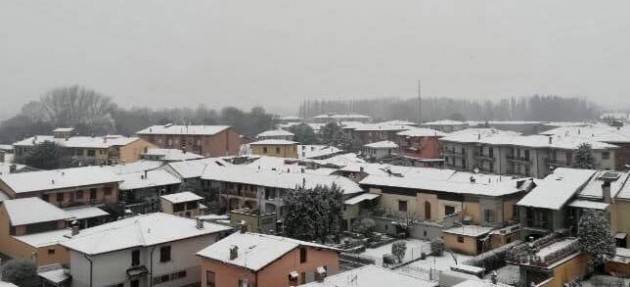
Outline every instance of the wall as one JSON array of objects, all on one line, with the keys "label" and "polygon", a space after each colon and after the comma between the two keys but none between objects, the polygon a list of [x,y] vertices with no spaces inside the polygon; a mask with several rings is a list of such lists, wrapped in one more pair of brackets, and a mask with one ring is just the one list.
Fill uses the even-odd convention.
[{"label": "wall", "polygon": [[215,135],[203,139],[202,155],[214,157],[218,156],[233,155],[238,155],[240,148],[240,135],[231,128],[229,128]]},{"label": "wall", "polygon": [[[630,200],[622,199],[617,198],[611,206],[610,210],[611,218],[611,226],[613,234],[622,232],[623,233],[630,234],[630,220],[628,220],[630,217]],[[630,243],[628,238],[626,238],[626,247],[630,247]]]},{"label": "wall", "polygon": [[300,249],[296,248],[272,264],[258,272],[258,283],[257,287],[272,287],[289,286],[288,275],[291,271],[297,271],[299,274],[306,273],[306,282],[311,282],[315,278],[314,273],[319,266],[326,266],[328,271],[328,275],[336,274],[339,270],[338,256],[337,252],[328,250],[319,250],[308,246],[307,251],[307,261],[304,263],[300,263]]},{"label": "wall", "polygon": [[559,265],[553,269],[553,280],[547,283],[544,287],[563,287],[563,284],[573,281],[576,279],[581,278],[586,274],[587,266],[587,257],[584,255],[578,255],[572,259]]},{"label": "wall", "polygon": [[443,233],[443,239],[446,247],[452,250],[463,254],[470,255],[478,255],[477,248],[477,239],[473,237],[466,236],[462,236],[465,242],[462,243],[458,242],[458,235],[449,233]]},{"label": "wall", "polygon": [[[277,157],[290,158],[298,158],[297,149],[297,144],[287,145],[274,145],[270,144],[268,145],[251,145],[252,153],[256,155],[267,156]],[[266,152],[264,151],[266,147]]]},{"label": "wall", "polygon": [[141,138],[127,145],[120,147],[118,152],[119,162],[128,163],[136,161],[140,159],[142,154],[146,153],[147,150],[153,148],[157,148],[157,146]]},{"label": "wall", "polygon": [[[253,272],[247,269],[234,266],[212,260],[202,258],[201,269],[201,287],[206,287],[207,277],[206,279],[207,271],[211,271],[215,273],[215,287],[238,287],[239,279],[246,279],[250,282],[255,282],[255,276]],[[261,284],[256,287],[263,287]]]}]

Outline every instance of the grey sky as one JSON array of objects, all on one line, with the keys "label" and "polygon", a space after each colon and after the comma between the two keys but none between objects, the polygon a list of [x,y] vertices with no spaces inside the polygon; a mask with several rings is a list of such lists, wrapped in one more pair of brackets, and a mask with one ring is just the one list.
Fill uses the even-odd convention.
[{"label": "grey sky", "polygon": [[259,104],[278,112],[291,111],[303,98],[362,98],[386,96],[409,97],[416,95],[416,79],[422,79],[424,95],[463,98],[495,98],[540,93],[593,98],[605,105],[628,104],[630,65],[630,2],[626,0],[613,1],[541,0],[458,0],[246,0],[135,0],[131,1],[115,0],[0,0],[0,114],[14,113],[23,103],[37,98],[49,88],[77,83],[111,96],[123,106],[142,105],[162,107],[204,104],[211,107],[234,105],[245,107]]}]

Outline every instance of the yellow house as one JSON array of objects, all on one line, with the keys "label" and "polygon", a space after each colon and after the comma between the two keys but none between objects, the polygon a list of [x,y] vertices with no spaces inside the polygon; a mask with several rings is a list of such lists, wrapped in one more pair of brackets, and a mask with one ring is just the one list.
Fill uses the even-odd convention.
[{"label": "yellow house", "polygon": [[249,144],[254,155],[267,156],[279,157],[288,158],[298,158],[298,143],[293,141],[276,139],[268,139],[255,142]]},{"label": "yellow house", "polygon": [[38,198],[33,197],[20,199],[6,200],[0,204],[0,252],[13,258],[17,258],[31,260],[39,266],[56,263],[65,264],[69,263],[69,256],[66,249],[57,244],[65,240],[71,232],[66,226],[71,216],[62,210]]}]

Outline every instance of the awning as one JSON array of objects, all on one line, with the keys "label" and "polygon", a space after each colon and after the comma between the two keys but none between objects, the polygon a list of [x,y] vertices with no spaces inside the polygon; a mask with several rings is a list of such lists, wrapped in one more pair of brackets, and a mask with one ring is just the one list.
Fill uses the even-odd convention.
[{"label": "awning", "polygon": [[289,273],[289,277],[292,278],[299,278],[299,273],[297,271],[293,271]]},{"label": "awning", "polygon": [[616,233],[615,235],[615,239],[622,240],[626,239],[627,237],[627,233]]},{"label": "awning", "polygon": [[349,199],[344,202],[345,204],[350,205],[354,205],[366,200],[372,200],[381,196],[380,194],[368,193],[364,193]]}]

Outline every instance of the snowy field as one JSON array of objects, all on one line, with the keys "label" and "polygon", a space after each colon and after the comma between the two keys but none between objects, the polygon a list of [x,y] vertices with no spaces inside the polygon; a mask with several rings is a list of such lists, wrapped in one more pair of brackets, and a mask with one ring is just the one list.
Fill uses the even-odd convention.
[{"label": "snowy field", "polygon": [[[406,242],[407,248],[403,262],[408,262],[416,258],[420,257],[422,252],[430,253],[430,242],[414,239],[407,239]],[[376,248],[367,248],[366,251],[360,254],[361,257],[373,259],[376,265],[382,266],[382,256],[385,254],[391,254],[392,243]]]}]

